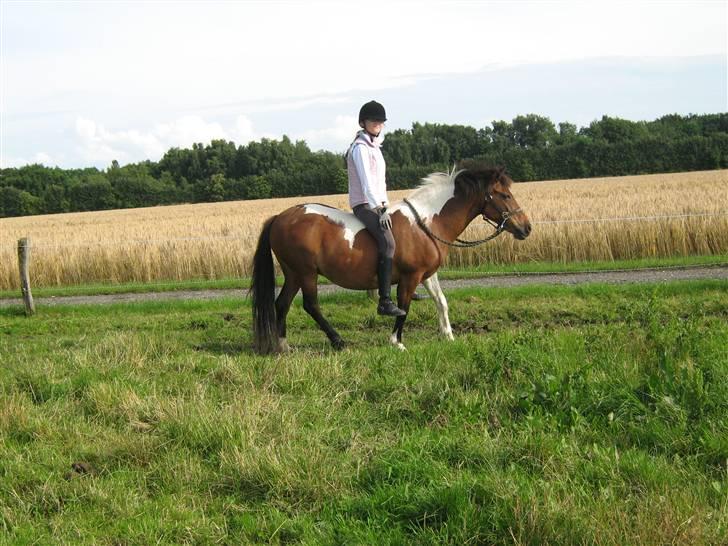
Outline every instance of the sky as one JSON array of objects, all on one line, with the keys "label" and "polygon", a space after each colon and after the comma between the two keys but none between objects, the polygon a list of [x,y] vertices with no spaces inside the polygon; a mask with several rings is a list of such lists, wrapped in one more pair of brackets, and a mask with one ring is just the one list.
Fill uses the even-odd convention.
[{"label": "sky", "polygon": [[66,168],[95,167],[106,169],[114,159],[123,164],[147,160],[157,161],[172,147],[184,148],[222,138],[240,144],[263,138],[305,140],[313,150],[344,151],[358,129],[357,116],[361,104],[374,98],[386,105],[388,117],[387,131],[410,128],[413,122],[459,123],[480,128],[522,114],[534,113],[584,126],[604,115],[648,121],[667,114],[728,112],[728,1],[453,1],[325,2],[303,1],[45,2],[0,0],[0,166],[6,168],[35,163]]}]

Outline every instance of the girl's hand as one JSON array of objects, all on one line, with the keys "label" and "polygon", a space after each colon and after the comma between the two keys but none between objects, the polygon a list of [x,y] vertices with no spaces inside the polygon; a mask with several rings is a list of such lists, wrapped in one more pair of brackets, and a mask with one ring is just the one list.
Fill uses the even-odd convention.
[{"label": "girl's hand", "polygon": [[380,227],[384,230],[391,230],[392,224],[391,218],[385,206],[380,206],[375,209],[379,216],[379,221]]}]

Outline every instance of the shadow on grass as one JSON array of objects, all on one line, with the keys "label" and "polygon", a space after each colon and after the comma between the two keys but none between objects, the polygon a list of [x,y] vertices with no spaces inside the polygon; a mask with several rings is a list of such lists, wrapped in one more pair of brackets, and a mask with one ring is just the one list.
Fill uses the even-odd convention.
[{"label": "shadow on grass", "polygon": [[7,317],[11,318],[24,317],[26,316],[25,307],[22,305],[13,305],[9,306],[0,308],[0,317]]},{"label": "shadow on grass", "polygon": [[[351,343],[346,342],[345,347],[341,350],[334,349],[328,341],[305,341],[301,340],[291,344],[289,352],[275,353],[266,356],[272,357],[301,356],[305,355],[310,357],[315,356],[323,356],[331,354],[344,353],[352,350],[357,351],[362,347],[356,342]],[[252,340],[243,340],[239,341],[219,339],[209,339],[193,345],[193,349],[198,352],[204,352],[217,355],[236,356],[246,355],[247,356],[260,356],[253,349],[253,345]]]},{"label": "shadow on grass", "polygon": [[220,355],[236,356],[242,354],[254,355],[251,342],[245,341],[215,340],[210,340],[194,345],[193,347],[195,351],[204,352]]}]

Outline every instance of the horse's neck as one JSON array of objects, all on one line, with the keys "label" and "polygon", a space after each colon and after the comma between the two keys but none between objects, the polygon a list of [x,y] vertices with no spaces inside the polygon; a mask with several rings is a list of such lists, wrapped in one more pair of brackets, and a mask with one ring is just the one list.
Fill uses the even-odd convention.
[{"label": "horse's neck", "polygon": [[[453,182],[442,181],[423,186],[410,196],[409,200],[413,205],[424,222],[432,227],[434,234],[447,240],[453,240],[460,235],[477,215],[477,211],[471,202],[455,195]],[[448,176],[443,173],[433,176]]]},{"label": "horse's neck", "polygon": [[438,215],[433,218],[433,231],[443,239],[452,241],[459,237],[478,214],[472,202],[463,199],[459,197],[454,197],[445,204]]}]

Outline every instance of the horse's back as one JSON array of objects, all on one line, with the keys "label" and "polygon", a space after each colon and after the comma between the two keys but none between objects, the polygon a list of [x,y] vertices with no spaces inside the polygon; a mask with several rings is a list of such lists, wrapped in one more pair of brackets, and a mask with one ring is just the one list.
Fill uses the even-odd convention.
[{"label": "horse's back", "polygon": [[279,214],[276,220],[278,231],[285,232],[290,236],[302,235],[306,236],[310,235],[309,231],[312,230],[327,240],[323,242],[329,242],[342,238],[348,242],[353,247],[354,239],[359,232],[366,229],[363,223],[351,212],[321,204],[311,203],[293,206]]}]

